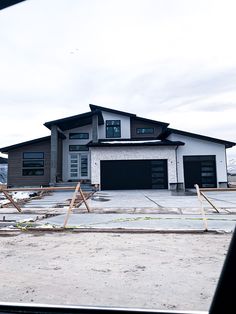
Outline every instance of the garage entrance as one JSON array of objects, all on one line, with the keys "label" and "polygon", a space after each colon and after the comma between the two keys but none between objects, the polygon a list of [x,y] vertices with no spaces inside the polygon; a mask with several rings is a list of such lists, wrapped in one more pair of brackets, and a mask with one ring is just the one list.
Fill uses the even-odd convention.
[{"label": "garage entrance", "polygon": [[167,189],[168,187],[167,164],[167,160],[106,160],[101,162],[101,190],[114,190],[137,189]]},{"label": "garage entrance", "polygon": [[194,185],[197,184],[201,187],[212,188],[217,187],[216,176],[216,165],[215,156],[213,155],[208,155],[204,156],[185,156],[183,157],[184,167],[184,172],[185,188],[194,188]]}]

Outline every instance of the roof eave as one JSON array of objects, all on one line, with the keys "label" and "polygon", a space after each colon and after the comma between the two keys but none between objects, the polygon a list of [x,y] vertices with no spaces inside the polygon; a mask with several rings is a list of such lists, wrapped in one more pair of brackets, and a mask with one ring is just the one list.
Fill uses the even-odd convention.
[{"label": "roof eave", "polygon": [[89,104],[89,106],[92,112],[97,111],[105,111],[110,112],[116,114],[125,115],[131,117],[136,117],[136,114],[126,112],[113,109],[104,107],[91,104]]},{"label": "roof eave", "polygon": [[168,128],[167,131],[168,132],[171,134],[172,133],[174,133],[182,135],[196,138],[208,141],[214,142],[220,144],[225,145],[226,148],[230,148],[236,145],[236,143],[235,142],[227,141],[220,139],[206,136],[195,133],[179,130],[171,128]]},{"label": "roof eave", "polygon": [[45,141],[50,140],[51,136],[47,136],[45,137],[39,138],[32,140],[24,142],[23,142],[9,146],[0,148],[0,152],[5,153],[9,153],[7,152],[18,148],[19,148],[23,146],[29,145],[42,142]]}]

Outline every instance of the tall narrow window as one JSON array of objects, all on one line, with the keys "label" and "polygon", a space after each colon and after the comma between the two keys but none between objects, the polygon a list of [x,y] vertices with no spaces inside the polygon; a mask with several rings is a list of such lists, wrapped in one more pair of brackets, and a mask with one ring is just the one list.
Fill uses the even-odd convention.
[{"label": "tall narrow window", "polygon": [[106,138],[120,138],[121,136],[121,121],[119,120],[106,120]]},{"label": "tall narrow window", "polygon": [[23,154],[22,171],[22,175],[25,176],[43,176],[44,174],[44,153],[42,152],[24,152]]}]

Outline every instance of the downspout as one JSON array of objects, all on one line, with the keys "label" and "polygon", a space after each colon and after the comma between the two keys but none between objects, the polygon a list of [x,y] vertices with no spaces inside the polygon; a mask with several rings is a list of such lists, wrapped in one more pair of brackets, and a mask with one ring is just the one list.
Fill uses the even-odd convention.
[{"label": "downspout", "polygon": [[177,192],[179,190],[178,177],[178,163],[177,154],[177,150],[179,146],[177,145],[175,148],[175,152],[176,166],[176,180],[177,178],[176,183],[177,184],[176,188]]},{"label": "downspout", "polygon": [[[226,146],[225,147],[225,157],[226,171],[227,185],[227,187],[229,187],[228,174],[228,163],[227,159]],[[217,187],[219,185],[218,181],[217,183]]]}]

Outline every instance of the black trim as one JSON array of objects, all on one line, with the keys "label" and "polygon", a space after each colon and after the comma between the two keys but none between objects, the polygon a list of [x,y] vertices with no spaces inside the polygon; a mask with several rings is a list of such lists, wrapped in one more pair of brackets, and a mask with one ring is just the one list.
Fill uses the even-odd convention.
[{"label": "black trim", "polygon": [[51,129],[52,125],[56,125],[63,131],[72,129],[77,127],[84,126],[90,124],[92,124],[92,118],[94,114],[97,114],[98,116],[98,124],[100,125],[104,124],[104,121],[101,112],[97,112],[99,111],[95,112],[88,112],[81,114],[68,117],[51,121],[47,122],[44,123],[44,127],[45,126],[49,129]]},{"label": "black trim", "polygon": [[136,114],[134,114],[126,112],[113,109],[100,106],[92,105],[94,104],[89,104],[91,110],[92,112],[96,111],[94,112],[100,111],[104,111],[116,114],[123,115],[131,117],[136,117]]},{"label": "black trim", "polygon": [[168,128],[165,134],[165,137],[167,137],[171,134],[179,134],[185,136],[187,136],[199,139],[213,142],[225,145],[227,149],[228,148],[235,146],[236,144],[235,142],[227,141],[220,139],[215,138],[202,135],[185,131],[169,128]]},{"label": "black trim", "polygon": [[142,122],[153,123],[151,124],[156,124],[164,126],[168,127],[167,126],[170,124],[168,123],[167,123],[155,120],[145,118],[136,116],[135,118],[132,118],[132,120],[137,120]]},{"label": "black trim", "polygon": [[0,147],[0,152],[5,153],[3,152],[8,152],[8,151],[23,147],[24,146],[38,143],[43,142],[49,140],[50,140],[51,136],[47,136],[45,137],[39,138],[32,140],[24,142],[9,146],[1,148]]},{"label": "black trim", "polygon": [[1,0],[0,3],[0,10],[2,10],[14,5],[18,4],[25,1],[26,0]]}]

